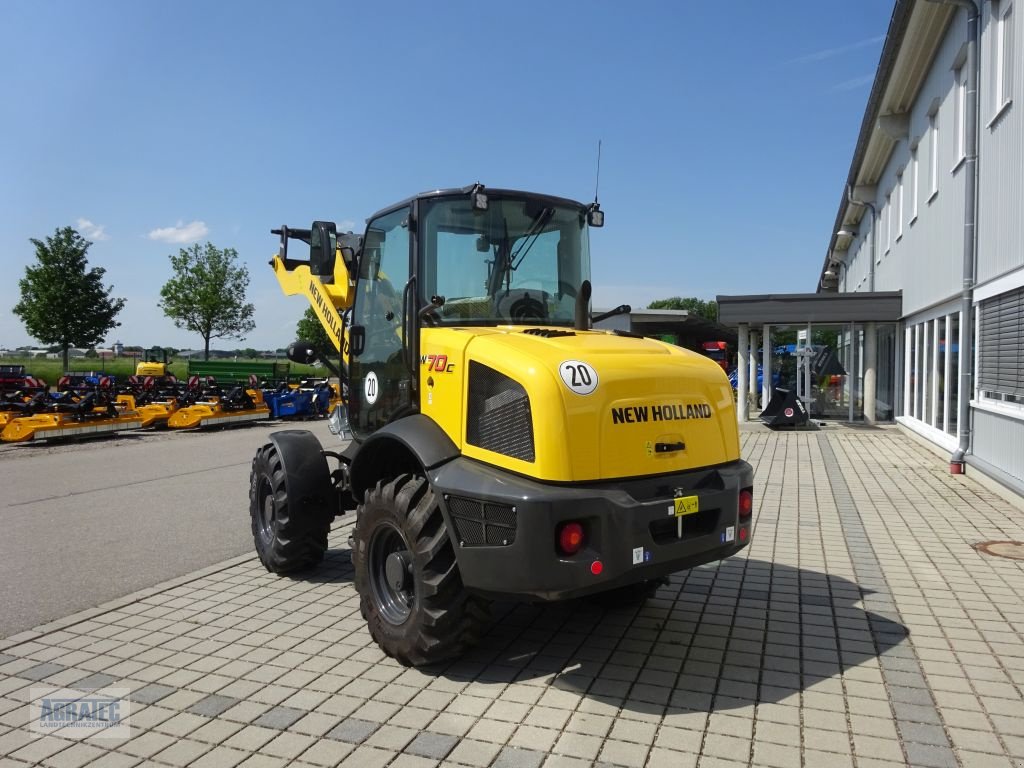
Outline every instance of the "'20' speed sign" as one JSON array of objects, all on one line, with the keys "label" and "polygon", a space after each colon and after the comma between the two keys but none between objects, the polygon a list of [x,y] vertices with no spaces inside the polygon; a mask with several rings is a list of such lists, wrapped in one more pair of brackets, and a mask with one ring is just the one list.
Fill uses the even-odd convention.
[{"label": "'20' speed sign", "polygon": [[598,375],[595,369],[587,363],[576,360],[568,360],[560,363],[559,368],[560,377],[567,388],[580,395],[588,395],[594,392],[598,385]]}]

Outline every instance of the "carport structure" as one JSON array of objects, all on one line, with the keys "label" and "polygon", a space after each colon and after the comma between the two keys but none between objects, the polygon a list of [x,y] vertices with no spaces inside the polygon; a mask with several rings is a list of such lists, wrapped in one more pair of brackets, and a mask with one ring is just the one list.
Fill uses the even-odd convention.
[{"label": "carport structure", "polygon": [[669,341],[685,348],[700,351],[702,343],[713,341],[725,341],[732,345],[736,343],[736,330],[694,314],[686,310],[660,309],[634,309],[627,313],[611,315],[594,322],[594,328],[621,330]]},{"label": "carport structure", "polygon": [[[750,395],[737,397],[737,418],[741,423],[749,420],[748,407],[758,396],[758,368],[762,370],[760,391],[762,407],[769,402],[779,371],[773,364],[772,333],[783,329],[805,331],[796,351],[806,356],[806,363],[797,366],[798,375],[783,383],[793,387],[804,400],[812,417],[868,422],[891,421],[895,412],[895,398],[902,389],[894,381],[900,347],[897,343],[899,321],[902,314],[902,291],[889,292],[860,292],[837,294],[780,294],[717,296],[720,324],[737,329],[737,392]],[[810,358],[817,351],[827,355],[829,348],[845,375],[828,377],[839,380],[826,386],[814,386]]]}]

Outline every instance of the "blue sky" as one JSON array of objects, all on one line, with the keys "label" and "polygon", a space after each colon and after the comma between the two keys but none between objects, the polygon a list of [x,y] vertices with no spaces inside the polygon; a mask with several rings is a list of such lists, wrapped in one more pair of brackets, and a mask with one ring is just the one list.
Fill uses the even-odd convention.
[{"label": "blue sky", "polygon": [[157,306],[160,286],[170,277],[168,255],[194,240],[235,248],[250,271],[257,326],[245,341],[215,340],[212,346],[274,348],[291,341],[305,302],[281,294],[266,262],[277,247],[270,228],[328,218],[360,231],[368,214],[418,191],[472,183],[535,190],[588,201],[593,195],[597,140],[603,139],[600,197],[608,223],[591,237],[595,306],[634,305],[673,295],[814,291],[892,7],[892,0],[768,2],[467,2],[179,2],[10,2],[0,8],[5,43],[0,49],[0,246],[5,280],[0,281],[0,348],[32,343],[11,308],[18,299],[17,280],[34,257],[30,239],[70,224],[95,242],[88,255],[128,304],[107,341],[201,347],[200,337],[175,328]]}]

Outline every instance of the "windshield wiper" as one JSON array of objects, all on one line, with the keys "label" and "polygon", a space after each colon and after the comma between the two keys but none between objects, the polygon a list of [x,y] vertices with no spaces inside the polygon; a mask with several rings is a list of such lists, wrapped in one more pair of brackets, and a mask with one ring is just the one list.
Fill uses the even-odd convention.
[{"label": "windshield wiper", "polygon": [[555,212],[554,208],[549,207],[543,209],[531,223],[530,227],[527,231],[523,242],[516,251],[511,254],[509,258],[509,267],[510,271],[516,271],[548,222]]}]

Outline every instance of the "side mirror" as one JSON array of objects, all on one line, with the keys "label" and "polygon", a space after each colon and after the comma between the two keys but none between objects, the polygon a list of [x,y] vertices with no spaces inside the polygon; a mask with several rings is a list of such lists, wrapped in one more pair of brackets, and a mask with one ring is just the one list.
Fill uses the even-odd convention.
[{"label": "side mirror", "polygon": [[331,276],[333,273],[337,236],[336,226],[334,222],[314,221],[310,230],[310,267],[312,272],[322,277]]},{"label": "side mirror", "polygon": [[349,352],[351,357],[357,357],[361,355],[365,348],[365,327],[361,325],[352,325],[349,329]]},{"label": "side mirror", "polygon": [[286,350],[286,357],[291,361],[299,364],[308,365],[312,365],[320,356],[317,349],[312,343],[301,340],[297,340],[289,345]]},{"label": "side mirror", "polygon": [[587,219],[589,226],[596,228],[604,227],[604,212],[600,210],[599,204],[595,202],[589,208],[587,212]]}]

